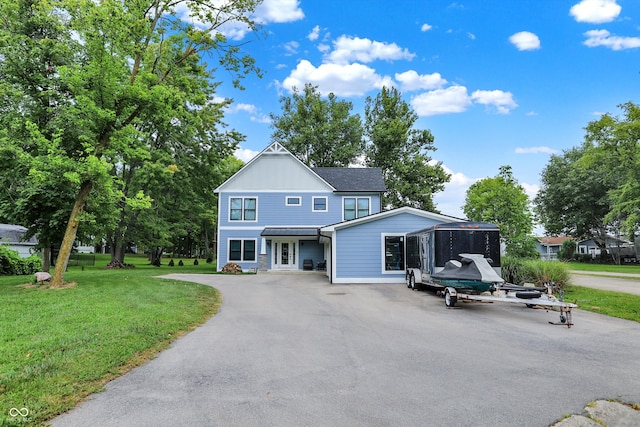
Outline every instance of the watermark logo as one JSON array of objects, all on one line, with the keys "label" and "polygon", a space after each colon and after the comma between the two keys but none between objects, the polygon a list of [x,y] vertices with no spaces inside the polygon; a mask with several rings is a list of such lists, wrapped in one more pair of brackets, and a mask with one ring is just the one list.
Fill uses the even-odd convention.
[{"label": "watermark logo", "polygon": [[9,410],[9,415],[12,417],[21,417],[25,418],[29,415],[29,411],[27,407],[19,408],[14,407]]}]

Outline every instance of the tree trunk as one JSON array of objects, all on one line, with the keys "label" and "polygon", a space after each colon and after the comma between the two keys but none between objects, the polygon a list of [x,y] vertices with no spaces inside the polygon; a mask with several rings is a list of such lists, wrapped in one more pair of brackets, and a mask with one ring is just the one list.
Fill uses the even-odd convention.
[{"label": "tree trunk", "polygon": [[150,251],[150,258],[151,264],[159,267],[161,264],[161,260],[163,252],[163,247],[159,246],[155,248],[156,249]]},{"label": "tree trunk", "polygon": [[76,239],[79,222],[79,218],[85,206],[93,186],[92,181],[86,181],[81,184],[80,190],[70,216],[62,243],[59,251],[51,284],[52,288],[61,287],[64,283],[64,274],[67,268],[74,241]]},{"label": "tree trunk", "polygon": [[51,268],[51,246],[49,242],[45,242],[43,246],[42,253],[42,271],[44,272],[48,272]]},{"label": "tree trunk", "polygon": [[115,256],[114,258],[119,262],[123,264],[124,264],[125,253],[126,249],[126,244],[122,238],[122,241],[116,246],[115,251]]}]

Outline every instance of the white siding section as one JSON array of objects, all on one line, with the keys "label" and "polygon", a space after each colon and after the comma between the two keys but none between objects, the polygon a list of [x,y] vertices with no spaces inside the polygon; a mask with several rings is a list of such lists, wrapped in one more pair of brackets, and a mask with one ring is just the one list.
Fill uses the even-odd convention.
[{"label": "white siding section", "polygon": [[239,191],[246,192],[258,191],[289,192],[301,191],[308,192],[326,192],[334,189],[303,164],[289,154],[270,154],[264,153],[242,169],[222,186],[225,192]]}]

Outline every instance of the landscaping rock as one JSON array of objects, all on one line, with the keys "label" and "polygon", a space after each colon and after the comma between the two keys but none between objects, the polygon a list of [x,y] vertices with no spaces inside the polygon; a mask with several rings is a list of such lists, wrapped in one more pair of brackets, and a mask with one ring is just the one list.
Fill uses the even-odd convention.
[{"label": "landscaping rock", "polygon": [[35,275],[35,282],[38,283],[42,283],[46,281],[51,281],[52,277],[50,273],[46,272],[36,272]]},{"label": "landscaping rock", "polygon": [[590,404],[585,407],[586,415],[573,415],[553,425],[552,427],[635,427],[640,426],[640,411],[636,410],[622,403],[603,400],[599,400]]}]

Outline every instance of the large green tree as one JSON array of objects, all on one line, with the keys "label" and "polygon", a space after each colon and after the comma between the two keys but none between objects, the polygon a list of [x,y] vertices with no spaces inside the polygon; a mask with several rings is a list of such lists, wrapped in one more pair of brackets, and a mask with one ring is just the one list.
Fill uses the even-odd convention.
[{"label": "large green tree", "polygon": [[622,117],[616,117],[606,113],[598,120],[589,123],[586,128],[585,143],[586,150],[583,161],[587,166],[602,172],[600,178],[611,186],[608,192],[609,200],[609,211],[604,218],[605,222],[612,224],[620,224],[621,229],[631,238],[637,233],[640,226],[640,105],[628,102],[619,106],[623,112]]},{"label": "large green tree", "polygon": [[[120,196],[112,171],[122,153],[146,149],[145,143],[150,128],[170,125],[177,129],[181,126],[179,112],[187,107],[202,108],[212,101],[213,72],[201,58],[204,53],[216,54],[219,65],[238,77],[247,72],[257,71],[252,58],[241,55],[240,48],[229,41],[220,31],[221,27],[233,22],[255,29],[255,24],[249,17],[260,0],[232,0],[224,2],[191,0],[106,1],[78,0],[19,0],[0,3],[0,58],[2,131],[0,144],[12,147],[18,157],[28,156],[34,160],[28,175],[37,182],[58,181],[67,184],[73,200],[51,286],[61,286],[73,243],[92,194],[107,195]],[[191,83],[207,89],[197,95],[183,88]],[[189,23],[178,16],[177,9],[189,11]]]},{"label": "large green tree", "polygon": [[332,92],[324,99],[319,91],[318,87],[308,83],[301,92],[295,87],[291,96],[284,96],[280,98],[282,115],[271,114],[273,132],[270,140],[279,142],[309,167],[345,167],[354,162],[362,153],[363,148],[361,119],[359,115],[351,113],[353,106],[350,102],[338,99]]},{"label": "large green tree", "polygon": [[586,126],[584,142],[580,147],[567,150],[560,156],[552,156],[542,173],[542,187],[534,202],[537,216],[550,234],[567,234],[577,238],[591,238],[604,250],[607,238],[611,234],[617,235],[624,234],[630,239],[634,239],[640,225],[640,106],[630,102],[620,106],[623,112],[622,118],[606,114]]},{"label": "large green tree", "polygon": [[469,220],[494,223],[500,227],[501,237],[505,244],[507,255],[522,257],[536,257],[535,240],[532,235],[533,225],[533,215],[530,209],[528,197],[524,189],[513,176],[511,166],[501,166],[497,176],[483,179],[471,185],[467,191],[463,211]]},{"label": "large green tree", "polygon": [[614,186],[616,181],[609,167],[603,163],[589,162],[584,161],[583,157],[590,148],[583,146],[566,150],[560,155],[552,155],[548,163],[541,173],[541,187],[534,200],[534,210],[540,223],[544,226],[546,232],[552,235],[569,235],[577,239],[587,238],[592,239],[604,249],[607,232],[609,225],[605,221],[605,217],[609,211],[609,192]]},{"label": "large green tree", "polygon": [[436,150],[433,136],[429,130],[413,128],[418,117],[396,89],[383,87],[380,93],[375,98],[367,97],[365,104],[365,133],[367,144],[365,152],[367,166],[382,168],[387,190],[383,197],[383,207],[388,208],[408,206],[437,212],[433,199],[434,194],[444,189],[444,185],[450,178],[439,162],[434,162],[428,153]]}]

